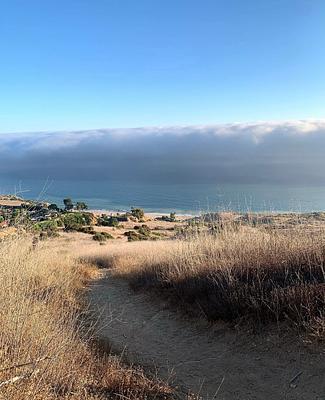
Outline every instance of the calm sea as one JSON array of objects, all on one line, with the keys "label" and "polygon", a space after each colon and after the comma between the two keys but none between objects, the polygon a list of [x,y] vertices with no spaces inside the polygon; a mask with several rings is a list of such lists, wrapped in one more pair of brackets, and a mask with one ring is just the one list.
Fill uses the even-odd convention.
[{"label": "calm sea", "polygon": [[126,210],[133,206],[144,208],[148,212],[172,212],[195,214],[201,212],[227,210],[244,211],[291,211],[298,212],[321,211],[325,210],[325,187],[307,187],[274,185],[202,184],[153,184],[98,181],[50,181],[31,180],[17,181],[0,178],[0,194],[16,192],[26,198],[46,200],[61,205],[63,198],[70,197],[76,201],[85,201],[91,209]]}]

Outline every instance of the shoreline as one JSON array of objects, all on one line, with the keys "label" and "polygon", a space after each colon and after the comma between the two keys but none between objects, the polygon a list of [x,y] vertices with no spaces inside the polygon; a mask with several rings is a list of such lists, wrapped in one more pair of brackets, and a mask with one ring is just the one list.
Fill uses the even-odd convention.
[{"label": "shoreline", "polygon": [[[100,215],[102,214],[111,216],[115,216],[118,214],[123,214],[131,211],[129,210],[115,210],[95,209],[89,209],[85,211],[92,213],[96,215]],[[167,212],[147,212],[144,210],[146,216],[148,216],[154,218],[165,216],[169,216],[171,214]],[[197,214],[176,213],[177,218],[178,217],[197,217],[201,215]]]},{"label": "shoreline", "polygon": [[[244,215],[248,214],[251,215],[268,216],[291,215],[299,215],[320,214],[325,213],[325,211],[285,211],[281,210],[275,211],[276,210],[268,211],[269,210],[261,211],[248,211],[226,210],[213,211],[198,213],[183,213],[185,212],[177,213],[176,211],[176,216],[181,217],[189,217],[193,218],[211,214],[233,214]],[[96,209],[88,209],[84,211],[86,211],[98,215],[103,214],[113,216],[130,212],[130,210],[118,210]],[[144,209],[145,215],[154,218],[164,216],[169,216],[171,212],[164,212],[152,211],[148,212]]]}]

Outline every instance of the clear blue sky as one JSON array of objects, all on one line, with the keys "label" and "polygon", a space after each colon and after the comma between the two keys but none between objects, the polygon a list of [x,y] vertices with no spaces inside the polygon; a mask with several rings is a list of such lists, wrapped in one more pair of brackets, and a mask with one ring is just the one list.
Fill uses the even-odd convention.
[{"label": "clear blue sky", "polygon": [[265,120],[277,120],[325,117],[325,0],[48,0],[3,0],[0,6],[0,132],[147,126],[157,125],[210,124],[222,122]]}]

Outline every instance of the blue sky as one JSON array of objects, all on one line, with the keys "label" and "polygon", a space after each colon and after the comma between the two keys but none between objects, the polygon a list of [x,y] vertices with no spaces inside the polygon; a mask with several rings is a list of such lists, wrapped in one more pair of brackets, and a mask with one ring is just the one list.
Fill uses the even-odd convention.
[{"label": "blue sky", "polygon": [[325,2],[321,0],[91,0],[27,0],[9,0],[0,3],[0,132],[85,129],[91,128],[211,124],[240,121],[308,119],[324,117],[325,92]]}]

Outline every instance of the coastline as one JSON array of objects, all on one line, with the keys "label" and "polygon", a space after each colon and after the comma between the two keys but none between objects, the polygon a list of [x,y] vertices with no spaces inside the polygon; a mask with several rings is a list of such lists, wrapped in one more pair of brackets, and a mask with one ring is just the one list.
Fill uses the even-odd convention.
[{"label": "coastline", "polygon": [[[115,210],[95,209],[89,209],[86,211],[92,213],[95,215],[103,215],[101,214],[112,216],[116,216],[117,214],[121,214],[129,212],[129,210]],[[171,213],[163,212],[147,212],[144,210],[145,214],[147,217],[156,218],[164,216],[169,216],[170,214]],[[176,213],[177,217],[188,218],[197,217],[200,215],[198,214],[197,214]]]}]

